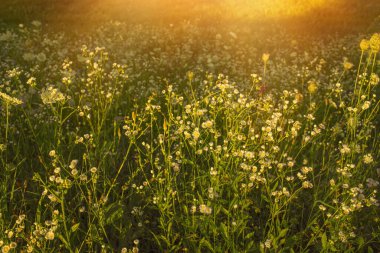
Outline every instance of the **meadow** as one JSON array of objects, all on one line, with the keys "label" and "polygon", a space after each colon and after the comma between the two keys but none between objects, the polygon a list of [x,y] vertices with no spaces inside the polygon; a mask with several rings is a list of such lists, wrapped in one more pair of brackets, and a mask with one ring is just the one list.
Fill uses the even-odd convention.
[{"label": "meadow", "polygon": [[144,25],[109,22],[87,34],[71,35],[45,30],[45,23],[35,21],[21,25],[0,28],[0,246],[1,252],[302,252],[380,252],[379,131],[380,33],[317,37],[284,33],[275,27],[268,29],[238,25],[201,25],[189,21],[152,25]]}]

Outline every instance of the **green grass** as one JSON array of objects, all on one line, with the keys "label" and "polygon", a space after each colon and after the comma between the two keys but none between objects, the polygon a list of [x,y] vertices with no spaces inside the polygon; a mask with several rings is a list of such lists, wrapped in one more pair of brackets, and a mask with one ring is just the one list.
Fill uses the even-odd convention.
[{"label": "green grass", "polygon": [[72,38],[61,33],[45,32],[44,24],[35,23],[3,30],[0,36],[0,100],[0,245],[2,252],[224,252],[376,252],[380,250],[379,188],[379,60],[380,34],[350,35],[317,40],[302,36],[286,36],[279,30],[256,30],[249,26],[233,25],[207,27],[191,22],[151,25],[108,23],[89,34]]}]

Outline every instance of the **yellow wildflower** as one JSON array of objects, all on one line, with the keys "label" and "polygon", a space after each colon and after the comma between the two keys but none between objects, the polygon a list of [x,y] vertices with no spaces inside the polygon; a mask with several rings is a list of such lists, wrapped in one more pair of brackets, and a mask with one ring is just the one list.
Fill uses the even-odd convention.
[{"label": "yellow wildflower", "polygon": [[12,105],[18,105],[23,103],[22,101],[16,98],[10,96],[4,93],[0,92],[0,98],[6,103]]},{"label": "yellow wildflower", "polygon": [[367,39],[363,39],[360,43],[360,47],[362,51],[364,51],[368,50],[368,49],[370,45],[368,40]]},{"label": "yellow wildflower", "polygon": [[318,88],[318,86],[316,82],[314,81],[309,81],[308,87],[307,87],[310,94],[312,94],[316,92]]},{"label": "yellow wildflower", "polygon": [[62,93],[57,89],[51,86],[46,89],[43,89],[41,93],[41,98],[43,103],[46,104],[52,104],[58,102],[64,101],[65,99],[65,97],[63,93]]},{"label": "yellow wildflower", "polygon": [[379,52],[380,48],[380,34],[378,33],[374,33],[376,34],[373,34],[369,42],[371,50],[375,53]]},{"label": "yellow wildflower", "polygon": [[269,53],[265,53],[262,55],[262,59],[265,64],[266,64],[269,59],[270,54]]},{"label": "yellow wildflower", "polygon": [[347,61],[344,61],[343,65],[345,70],[347,70],[351,69],[354,65],[350,62],[346,60]]},{"label": "yellow wildflower", "polygon": [[0,252],[4,253],[8,253],[9,252],[11,248],[7,245],[5,245],[2,247],[2,251]]},{"label": "yellow wildflower", "polygon": [[193,131],[192,135],[195,141],[197,141],[200,136],[200,133],[198,128],[197,128]]},{"label": "yellow wildflower", "polygon": [[45,239],[48,240],[54,240],[55,235],[53,234],[55,233],[51,230],[49,230],[45,235]]},{"label": "yellow wildflower", "polygon": [[200,213],[209,215],[210,214],[212,213],[212,208],[207,206],[208,205],[202,204],[199,206],[199,209]]}]

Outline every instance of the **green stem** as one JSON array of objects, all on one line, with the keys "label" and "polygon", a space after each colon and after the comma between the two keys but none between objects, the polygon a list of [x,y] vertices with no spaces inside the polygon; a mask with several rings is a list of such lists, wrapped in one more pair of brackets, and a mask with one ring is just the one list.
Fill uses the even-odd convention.
[{"label": "green stem", "polygon": [[264,66],[263,75],[263,79],[265,79],[266,69],[266,65],[267,65],[265,61]]},{"label": "green stem", "polygon": [[364,53],[364,51],[361,51],[361,55],[358,68],[357,73],[356,79],[355,82],[355,86],[354,91],[356,91],[357,83],[359,78],[361,66]]},{"label": "green stem", "polygon": [[73,252],[70,246],[69,241],[70,243],[70,238],[69,231],[67,227],[66,220],[65,210],[64,201],[64,196],[62,196],[62,198],[60,202],[61,203],[62,215],[63,222],[65,233],[66,241],[66,245],[67,249],[71,252]]},{"label": "green stem", "polygon": [[118,177],[121,172],[121,171],[124,166],[125,162],[126,162],[133,142],[131,141],[129,145],[126,153],[120,166],[119,167],[116,175],[112,182],[112,183],[108,191],[107,190],[106,199],[107,199],[111,191],[115,185],[116,183],[116,181]]},{"label": "green stem", "polygon": [[8,136],[9,120],[9,105],[6,101],[5,105],[6,109],[6,122],[5,137],[5,144],[7,145],[8,140]]}]

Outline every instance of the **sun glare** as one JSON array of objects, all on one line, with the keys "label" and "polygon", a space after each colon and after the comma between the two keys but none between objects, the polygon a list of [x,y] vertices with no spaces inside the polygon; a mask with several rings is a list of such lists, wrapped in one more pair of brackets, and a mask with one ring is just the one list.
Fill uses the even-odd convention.
[{"label": "sun glare", "polygon": [[242,0],[238,1],[234,0],[226,0],[226,3],[230,8],[237,16],[251,18],[266,18],[289,17],[303,15],[315,9],[323,7],[329,3],[330,5],[337,0],[312,0],[308,1],[296,0]]},{"label": "sun glare", "polygon": [[138,1],[122,0],[108,0],[100,1],[96,0],[88,2],[84,1],[73,1],[66,9],[83,9],[84,2],[86,2],[86,11],[98,18],[102,16],[117,18],[122,18],[132,16],[137,16],[141,18],[168,18],[181,20],[196,16],[211,17],[216,14],[225,18],[241,18],[253,20],[257,19],[270,18],[292,17],[306,14],[313,10],[338,1],[339,0],[311,0],[307,1],[299,0],[194,0],[190,1],[176,0],[142,0]]}]

